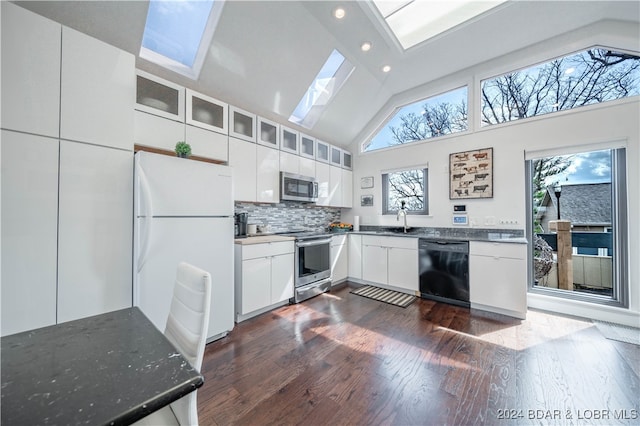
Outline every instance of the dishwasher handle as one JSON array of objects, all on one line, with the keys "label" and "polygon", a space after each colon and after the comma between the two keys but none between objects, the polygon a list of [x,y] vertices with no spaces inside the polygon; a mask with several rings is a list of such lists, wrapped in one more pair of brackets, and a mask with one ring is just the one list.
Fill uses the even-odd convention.
[{"label": "dishwasher handle", "polygon": [[419,239],[419,249],[430,251],[440,251],[451,252],[468,253],[469,250],[468,245],[468,241],[452,240],[441,240],[423,239]]}]

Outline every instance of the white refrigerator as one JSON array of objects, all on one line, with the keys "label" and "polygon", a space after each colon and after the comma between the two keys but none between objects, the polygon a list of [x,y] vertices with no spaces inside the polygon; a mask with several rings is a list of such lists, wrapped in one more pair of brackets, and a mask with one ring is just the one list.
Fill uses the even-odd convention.
[{"label": "white refrigerator", "polygon": [[209,272],[212,277],[211,310],[207,342],[225,336],[234,326],[233,310],[234,306],[233,250],[234,238],[232,183],[232,171],[230,167],[141,151],[135,154],[134,191],[135,218],[134,229],[134,304],[140,308],[159,330],[164,331],[173,291],[178,263],[184,261]]}]

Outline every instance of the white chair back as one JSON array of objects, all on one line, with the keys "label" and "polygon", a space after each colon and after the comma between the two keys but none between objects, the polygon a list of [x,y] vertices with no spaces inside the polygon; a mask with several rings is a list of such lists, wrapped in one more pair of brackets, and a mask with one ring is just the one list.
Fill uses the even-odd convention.
[{"label": "white chair back", "polygon": [[[164,334],[168,339],[197,370],[201,369],[209,323],[211,295],[211,274],[185,262],[181,262],[178,266],[171,307]],[[181,425],[198,425],[197,408],[197,393],[195,391],[172,403],[171,408],[180,424]]]}]

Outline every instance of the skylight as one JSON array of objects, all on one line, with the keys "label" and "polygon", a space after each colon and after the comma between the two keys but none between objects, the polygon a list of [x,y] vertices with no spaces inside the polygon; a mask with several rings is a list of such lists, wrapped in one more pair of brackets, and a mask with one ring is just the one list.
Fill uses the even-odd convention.
[{"label": "skylight", "polygon": [[194,79],[198,77],[208,46],[211,41],[221,10],[223,2],[211,0],[150,0],[144,34],[140,53],[140,57]]},{"label": "skylight", "polygon": [[309,129],[313,127],[319,118],[324,109],[331,99],[335,96],[354,69],[354,66],[348,61],[344,57],[340,52],[334,49],[298,104],[289,119],[290,122],[297,124]]},{"label": "skylight", "polygon": [[490,0],[486,1],[468,0],[402,0],[398,1],[382,0],[373,0],[373,3],[404,50],[446,31],[483,13],[505,2],[507,0]]}]

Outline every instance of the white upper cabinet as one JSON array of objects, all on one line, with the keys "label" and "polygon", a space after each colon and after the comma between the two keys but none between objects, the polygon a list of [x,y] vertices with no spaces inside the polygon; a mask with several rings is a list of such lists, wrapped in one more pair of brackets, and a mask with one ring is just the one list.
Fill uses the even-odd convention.
[{"label": "white upper cabinet", "polygon": [[279,165],[280,171],[297,175],[301,174],[300,171],[300,157],[296,155],[286,152],[280,152],[279,158],[281,163]]},{"label": "white upper cabinet", "polygon": [[257,117],[256,115],[233,106],[229,106],[229,135],[241,139],[256,143],[256,121]]},{"label": "white upper cabinet", "polygon": [[330,166],[329,194],[330,199],[329,206],[338,207],[342,207],[343,203],[342,182],[342,173],[343,171],[340,167]]},{"label": "white upper cabinet", "polygon": [[342,167],[342,150],[339,148],[334,146],[330,146],[330,153],[329,160],[331,165],[339,167]]},{"label": "white upper cabinet", "polygon": [[321,206],[329,206],[331,202],[331,166],[325,163],[317,162],[315,170],[315,176],[318,186],[318,197],[316,205]]},{"label": "white upper cabinet", "polygon": [[233,197],[234,201],[239,201],[256,202],[257,162],[257,156],[256,145],[250,142],[235,138],[229,137],[229,166],[233,168]]},{"label": "white upper cabinet", "polygon": [[[184,140],[189,143],[192,149],[192,155],[213,159],[225,162],[228,161],[228,136],[223,134],[206,130],[199,127],[188,125],[186,125],[185,132],[185,136]],[[171,149],[175,149],[175,141],[174,143]]]},{"label": "white upper cabinet", "polygon": [[55,137],[59,137],[60,73],[61,47],[61,25],[53,21],[46,19],[12,3],[1,1],[1,10],[1,98],[2,108],[0,124],[2,128]]},{"label": "white upper cabinet", "polygon": [[342,169],[342,203],[341,207],[349,208],[353,207],[353,171]]},{"label": "white upper cabinet", "polygon": [[185,125],[182,123],[139,111],[134,111],[134,143],[140,145],[173,151],[177,142],[185,140]]},{"label": "white upper cabinet", "polygon": [[181,86],[139,70],[137,70],[136,93],[136,102],[135,109],[174,120],[184,122],[185,104],[185,89]]},{"label": "white upper cabinet", "polygon": [[214,98],[203,95],[186,88],[186,123],[195,126],[208,130],[224,134],[228,134],[228,105],[225,103]]},{"label": "white upper cabinet", "polygon": [[318,140],[316,140],[316,160],[325,163],[329,163],[330,155],[330,146],[328,143]]},{"label": "white upper cabinet", "polygon": [[299,174],[303,176],[312,177],[316,176],[316,161],[311,159],[302,157],[298,157],[299,159]]},{"label": "white upper cabinet", "polygon": [[279,202],[280,193],[279,188],[279,157],[280,151],[267,147],[256,145],[256,198],[257,202],[264,202],[275,203]]},{"label": "white upper cabinet", "polygon": [[280,144],[281,142],[280,150],[295,154],[299,154],[299,132],[295,130],[288,128],[284,126],[281,126],[281,137]]},{"label": "white upper cabinet", "polygon": [[300,133],[300,147],[299,152],[300,156],[312,159],[315,159],[315,139],[310,136]]},{"label": "white upper cabinet", "polygon": [[61,92],[60,113],[60,138],[69,140],[87,142],[98,145],[133,150],[133,115],[136,83],[135,78],[135,57],[129,53],[72,29],[63,26],[62,38]]},{"label": "white upper cabinet", "polygon": [[352,170],[352,155],[349,151],[342,150],[342,167],[349,170]]},{"label": "white upper cabinet", "polygon": [[258,127],[257,142],[262,145],[268,146],[272,148],[279,149],[280,145],[280,125],[277,123],[266,119],[262,117],[258,117]]}]

